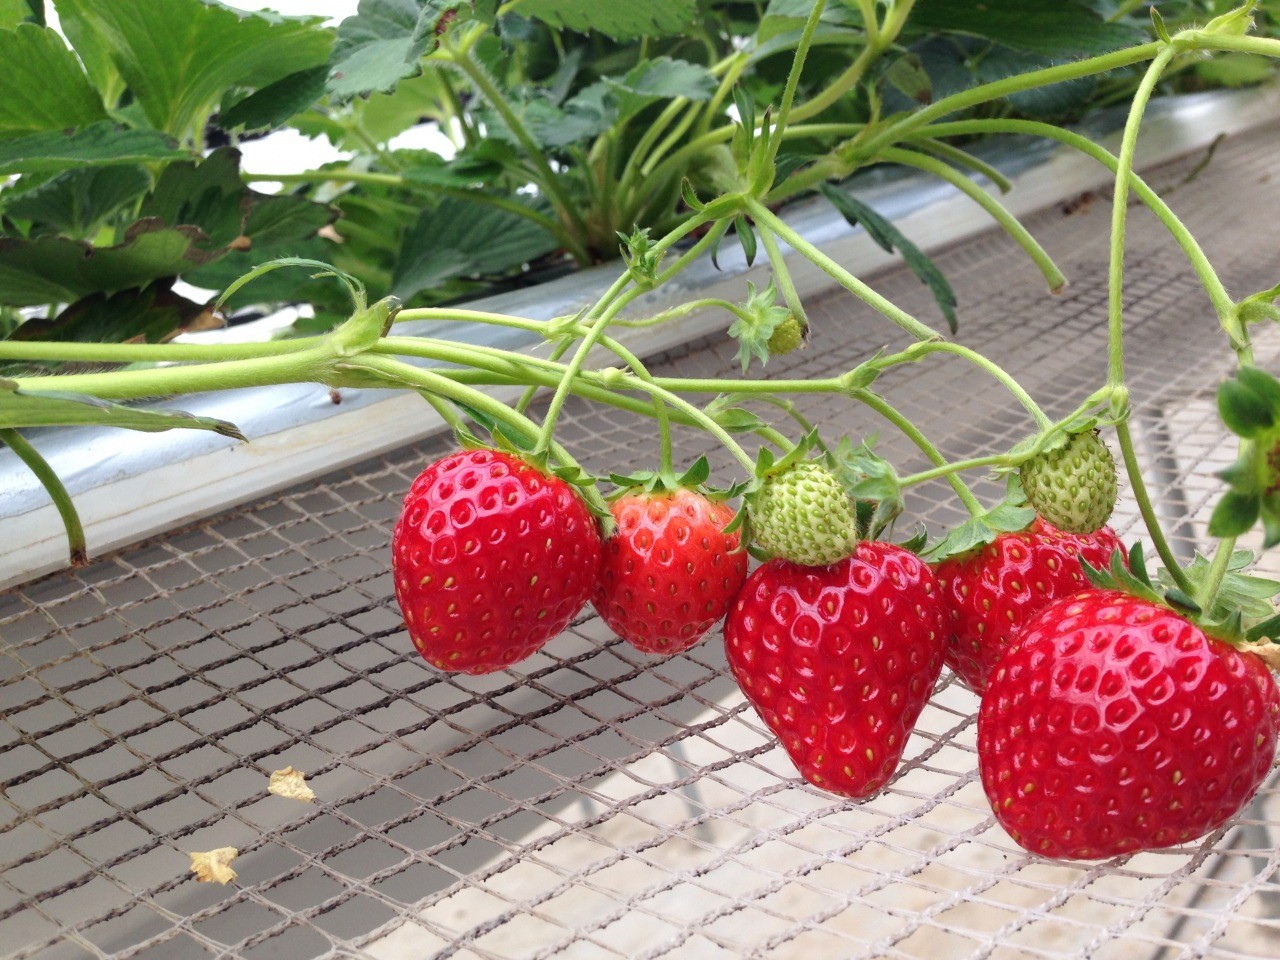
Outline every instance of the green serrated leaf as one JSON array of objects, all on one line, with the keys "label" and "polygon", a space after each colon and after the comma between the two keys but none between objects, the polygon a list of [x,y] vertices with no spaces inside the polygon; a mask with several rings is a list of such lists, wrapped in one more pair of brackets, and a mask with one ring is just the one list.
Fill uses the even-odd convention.
[{"label": "green serrated leaf", "polygon": [[886,219],[867,206],[833,185],[824,183],[818,189],[836,208],[851,226],[861,225],[875,242],[888,252],[898,251],[907,265],[932,291],[934,298],[947,321],[950,332],[955,333],[958,327],[955,309],[957,301],[949,282],[932,261]]},{"label": "green serrated leaf", "polygon": [[391,292],[406,301],[421,291],[457,277],[502,274],[549,253],[557,247],[557,241],[537,224],[515,214],[500,209],[478,206],[457,198],[447,197],[436,207],[424,209],[404,240],[392,278]]},{"label": "green serrated leaf", "polygon": [[417,75],[421,70],[420,58],[436,44],[434,36],[415,36],[419,19],[423,12],[422,4],[416,0],[361,0],[356,15],[344,19],[338,27],[337,38],[331,57],[328,90],[334,98],[342,100],[378,91],[385,92],[394,89],[400,80]]},{"label": "green serrated leaf", "polygon": [[69,132],[64,130],[37,133],[0,141],[0,176],[19,174],[49,174],[95,166],[109,166],[128,163],[162,162],[189,158],[190,154],[175,148],[171,139],[156,131],[124,129],[109,121],[101,121]]},{"label": "green serrated leaf", "polygon": [[133,341],[155,343],[165,341],[182,332],[210,328],[217,325],[208,306],[173,293],[168,283],[158,283],[145,288],[128,290],[108,297],[98,293],[76,301],[52,319],[31,319],[19,326],[10,339],[22,341],[101,343]]},{"label": "green serrated leaf", "polygon": [[0,0],[0,30],[8,30],[13,29],[20,24],[29,21],[32,11],[26,0]]},{"label": "green serrated leaf", "polygon": [[980,4],[967,0],[931,0],[916,6],[908,22],[909,35],[946,33],[977,37],[1020,50],[1065,60],[1106,53],[1141,41],[1142,35],[1131,26],[1108,22],[1084,4],[1064,3],[1059,0],[985,0]]},{"label": "green serrated leaf", "polygon": [[554,28],[565,28],[583,33],[597,32],[616,40],[647,36],[669,36],[681,33],[693,24],[697,11],[697,0],[647,0],[643,3],[627,4],[608,4],[593,0],[524,0],[517,9],[520,14],[541,21]]},{"label": "green serrated leaf", "polygon": [[1196,64],[1195,73],[1202,79],[1213,86],[1233,88],[1249,86],[1263,82],[1272,76],[1276,70],[1271,58],[1241,53],[1229,53],[1220,55]]},{"label": "green serrated leaf", "polygon": [[145,285],[158,278],[179,275],[205,262],[214,255],[202,249],[203,236],[190,226],[168,227],[155,219],[134,223],[121,243],[108,247],[98,247],[61,237],[44,237],[33,240],[0,239],[0,301],[16,306],[71,302],[96,292],[111,293]]},{"label": "green serrated leaf", "polygon": [[1215,507],[1208,524],[1208,532],[1211,536],[1219,538],[1239,536],[1248,531],[1258,519],[1261,507],[1261,498],[1255,493],[1227,490]]},{"label": "green serrated leaf", "polygon": [[1254,438],[1270,429],[1276,423],[1276,411],[1266,397],[1259,394],[1238,379],[1227,379],[1220,384],[1217,395],[1217,403],[1220,416],[1229,430],[1241,437]]},{"label": "green serrated leaf", "polygon": [[915,103],[927,106],[932,100],[932,84],[919,56],[913,53],[907,53],[894,61],[885,72],[884,77],[887,82]]},{"label": "green serrated leaf", "polygon": [[153,126],[182,140],[199,140],[205,121],[230,88],[262,89],[292,74],[326,63],[334,40],[320,17],[294,18],[246,13],[225,5],[194,0],[54,0],[62,22],[74,21],[80,33],[92,33],[109,48],[112,62]]},{"label": "green serrated leaf", "polygon": [[309,108],[321,98],[325,91],[329,73],[327,64],[294,73],[264,87],[241,99],[228,109],[220,113],[216,120],[218,126],[225,130],[257,131],[276,127]]},{"label": "green serrated leaf", "polygon": [[64,171],[32,190],[4,204],[4,195],[0,194],[5,215],[13,219],[33,221],[42,228],[39,232],[55,232],[81,239],[92,238],[102,223],[129,203],[142,196],[151,185],[151,175],[144,167],[130,165],[93,167]]},{"label": "green serrated leaf", "polygon": [[107,118],[102,101],[94,89],[76,57],[55,30],[31,23],[21,23],[13,29],[0,31],[0,61],[5,67],[0,73],[0,139],[47,131],[56,131],[86,126]]}]

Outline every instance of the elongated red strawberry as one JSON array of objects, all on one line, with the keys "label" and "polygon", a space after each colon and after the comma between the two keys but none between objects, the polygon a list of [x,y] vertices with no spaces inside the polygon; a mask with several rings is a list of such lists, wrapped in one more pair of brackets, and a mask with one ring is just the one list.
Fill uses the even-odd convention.
[{"label": "elongated red strawberry", "polygon": [[1200,628],[1162,605],[1115,590],[1092,590],[1053,603],[1030,620],[991,676],[978,717],[978,750],[981,779],[998,821],[1022,847],[1048,857],[1090,859],[1170,846],[1196,839],[1228,821],[1249,801],[1274,762],[1280,717],[1280,692],[1260,658],[1205,635]]},{"label": "elongated red strawberry", "polygon": [[980,693],[997,661],[1024,624],[1033,615],[1054,600],[1089,588],[1079,560],[1104,569],[1121,543],[1109,526],[1089,534],[1066,534],[1039,518],[1023,531],[999,533],[991,543],[940,562],[934,569],[941,585],[950,627],[946,663],[970,688]]},{"label": "elongated red strawberry", "polygon": [[429,465],[412,484],[392,538],[392,565],[396,594],[412,641],[423,657],[439,669],[483,674],[502,669],[532,654],[567,626],[588,600],[600,566],[601,548],[597,522],[572,486],[503,451],[476,449],[457,452]]},{"label": "elongated red strawberry", "polygon": [[723,533],[735,514],[729,506],[685,487],[661,492],[633,489],[612,502],[611,511],[617,523],[616,531],[605,541],[603,562],[592,602],[602,618],[618,635],[643,652],[673,653],[688,649],[722,618],[746,577],[748,557],[739,532]]},{"label": "elongated red strawberry", "polygon": [[725,637],[729,666],[746,697],[778,738],[804,778],[819,787],[847,797],[866,797],[881,789],[898,766],[911,731],[941,672],[945,642],[943,609],[938,584],[927,564],[905,549],[881,542],[860,542],[845,559],[826,567],[804,566],[774,559],[757,568],[748,578],[726,620]]}]

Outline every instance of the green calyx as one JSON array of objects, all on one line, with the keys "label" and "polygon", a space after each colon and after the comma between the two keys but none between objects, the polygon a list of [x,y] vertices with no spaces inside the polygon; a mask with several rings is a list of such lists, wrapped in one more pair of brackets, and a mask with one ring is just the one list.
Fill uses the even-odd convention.
[{"label": "green calyx", "polygon": [[1110,517],[1116,502],[1118,490],[1116,466],[1111,452],[1096,430],[1070,434],[1062,445],[1040,452],[1022,465],[1019,477],[1028,502],[1045,520],[1064,531],[1081,534],[1093,532],[1101,528]]},{"label": "green calyx", "polygon": [[[1174,576],[1166,569],[1158,569],[1154,577],[1148,573],[1141,543],[1133,543],[1126,557],[1119,548],[1113,553],[1108,569],[1097,569],[1082,560],[1083,571],[1093,587],[1120,591],[1169,608],[1213,637],[1238,648],[1249,650],[1269,660],[1276,659],[1280,646],[1280,614],[1276,614],[1273,599],[1280,591],[1280,582],[1246,573],[1257,559],[1249,550],[1232,551],[1225,572],[1211,601],[1203,605],[1179,587]],[[1181,568],[1182,577],[1198,591],[1213,574],[1211,561],[1197,552],[1192,562]]]},{"label": "green calyx", "polygon": [[765,474],[756,490],[747,495],[747,512],[753,544],[764,555],[807,566],[822,566],[834,563],[848,555],[857,540],[857,523],[852,503],[840,481],[829,468],[814,460],[800,460],[787,464],[784,459],[778,468]]},{"label": "green calyx", "polygon": [[1233,465],[1219,474],[1230,486],[1216,506],[1209,523],[1209,533],[1216,537],[1238,536],[1247,532],[1261,518],[1264,534],[1264,548],[1280,544],[1280,382],[1269,374],[1252,367],[1242,367],[1233,379],[1222,382],[1218,392],[1219,414],[1228,429],[1241,438],[1239,457]]}]

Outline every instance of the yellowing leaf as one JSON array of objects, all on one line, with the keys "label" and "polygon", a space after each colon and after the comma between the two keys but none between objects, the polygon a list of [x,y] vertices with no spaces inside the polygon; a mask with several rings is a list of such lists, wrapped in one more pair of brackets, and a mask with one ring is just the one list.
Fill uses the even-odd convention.
[{"label": "yellowing leaf", "polygon": [[291,766],[272,772],[269,779],[268,792],[287,799],[292,799],[310,803],[315,801],[315,794],[305,781],[305,775]]},{"label": "yellowing leaf", "polygon": [[230,867],[230,862],[239,854],[235,847],[225,847],[205,852],[190,852],[191,865],[189,870],[196,874],[198,882],[215,882],[226,884],[236,879],[237,875],[236,871]]}]

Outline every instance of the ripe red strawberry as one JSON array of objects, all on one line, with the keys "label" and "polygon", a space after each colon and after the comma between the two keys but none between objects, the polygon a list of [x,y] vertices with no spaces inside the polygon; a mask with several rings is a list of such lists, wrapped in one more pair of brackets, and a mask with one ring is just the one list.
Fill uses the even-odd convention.
[{"label": "ripe red strawberry", "polygon": [[726,620],[725,635],[729,665],[744,694],[780,741],[805,779],[824,789],[853,798],[867,797],[882,788],[899,764],[908,737],[941,672],[945,642],[943,609],[938,585],[928,565],[906,549],[880,542],[859,542],[847,558],[826,567],[802,566],[775,558],[756,569],[747,580]]},{"label": "ripe red strawberry", "polygon": [[1025,849],[1050,857],[1092,859],[1173,845],[1201,837],[1233,817],[1250,799],[1273,764],[1280,722],[1280,692],[1260,658],[1205,635],[1201,629],[1162,605],[1115,590],[1091,590],[1048,605],[1028,623],[992,675],[982,700],[978,724],[978,756],[983,784],[998,821]]},{"label": "ripe red strawberry", "polygon": [[1089,534],[1066,534],[1039,518],[1023,531],[999,533],[993,542],[944,560],[935,567],[951,626],[945,663],[973,690],[981,693],[994,666],[1025,622],[1034,614],[1054,600],[1089,588],[1080,563],[1081,558],[1098,569],[1107,567],[1120,542],[1109,526]]},{"label": "ripe red strawberry", "polygon": [[645,653],[676,653],[690,647],[723,617],[746,577],[748,557],[739,532],[723,533],[735,513],[726,503],[715,501],[684,487],[662,492],[633,489],[610,504],[618,528],[604,543],[604,556],[592,603],[603,619],[618,635]]},{"label": "ripe red strawberry", "polygon": [[596,520],[569,483],[543,473],[512,454],[485,448],[457,452],[429,465],[412,484],[392,538],[392,566],[396,593],[412,642],[424,658],[438,668],[475,674],[500,670],[532,654],[563,629],[584,606],[595,583],[602,553]]}]

